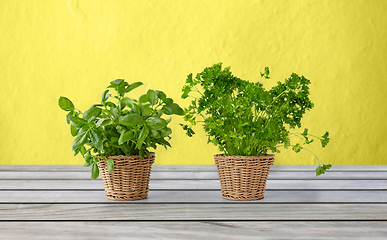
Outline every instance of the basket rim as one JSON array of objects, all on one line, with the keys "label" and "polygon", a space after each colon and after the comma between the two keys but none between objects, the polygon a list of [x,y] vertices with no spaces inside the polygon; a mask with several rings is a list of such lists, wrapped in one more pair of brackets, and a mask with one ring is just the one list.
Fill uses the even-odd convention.
[{"label": "basket rim", "polygon": [[256,156],[247,156],[239,155],[241,156],[237,155],[231,155],[231,156],[223,154],[218,154],[214,155],[214,158],[226,158],[224,157],[230,158],[241,159],[239,158],[249,159],[266,158],[274,158],[275,156],[275,154],[271,154]]},{"label": "basket rim", "polygon": [[[110,156],[106,156],[107,159],[112,158],[121,158],[119,159],[126,158],[140,158],[142,159],[140,155],[114,155]],[[145,155],[147,157],[143,158],[145,159],[153,158],[155,156],[155,152],[150,152],[150,156],[149,157]],[[101,160],[99,161],[103,161],[106,159],[102,158],[100,157],[102,156],[96,156]]]}]

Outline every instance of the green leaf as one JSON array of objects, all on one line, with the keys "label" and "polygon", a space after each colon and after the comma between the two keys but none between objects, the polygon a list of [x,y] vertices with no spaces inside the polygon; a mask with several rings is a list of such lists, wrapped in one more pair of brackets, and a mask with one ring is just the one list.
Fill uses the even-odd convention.
[{"label": "green leaf", "polygon": [[118,133],[122,134],[127,131],[128,131],[128,128],[125,127],[121,125],[117,125],[116,128]]},{"label": "green leaf", "polygon": [[291,144],[289,140],[287,139],[288,140],[284,141],[284,148],[287,149],[291,146]]},{"label": "green leaf", "polygon": [[139,102],[144,103],[148,101],[147,94],[143,94],[139,99]]},{"label": "green leaf", "polygon": [[87,131],[82,131],[83,130],[79,131],[79,132],[77,136],[74,140],[72,146],[72,150],[75,151],[81,147],[87,140]]},{"label": "green leaf", "polygon": [[80,128],[84,126],[86,123],[87,125],[87,121],[78,117],[73,116],[69,115],[68,117],[72,123],[73,123],[75,127]]},{"label": "green leaf", "polygon": [[88,120],[92,117],[97,117],[102,113],[102,109],[95,107],[93,107],[84,112],[83,117],[83,119]]},{"label": "green leaf", "polygon": [[191,73],[188,75],[187,76],[186,83],[189,84],[193,84],[193,74]]},{"label": "green leaf", "polygon": [[94,163],[90,166],[92,166],[91,169],[91,178],[93,179],[97,179],[99,176],[99,169],[97,164],[95,163]]},{"label": "green leaf", "polygon": [[145,105],[140,105],[141,113],[142,116],[151,116],[153,112],[152,108],[150,108],[149,104]]},{"label": "green leaf", "polygon": [[326,164],[328,165],[323,164],[323,166],[319,165],[315,170],[316,174],[316,176],[318,176],[322,174],[325,174],[326,170],[331,169],[329,168],[333,165],[329,164]]},{"label": "green leaf", "polygon": [[167,127],[162,129],[161,130],[161,136],[164,137],[168,137],[172,132],[171,128]]},{"label": "green leaf", "polygon": [[264,73],[261,72],[261,77],[263,77],[267,79],[271,78],[270,77],[270,72],[268,67],[265,67]]},{"label": "green leaf", "polygon": [[144,84],[141,82],[136,82],[131,84],[126,88],[126,93],[127,93]]},{"label": "green leaf", "polygon": [[173,99],[169,98],[165,98],[167,99],[163,102],[168,105],[168,104],[172,104],[173,103]]},{"label": "green leaf", "polygon": [[148,100],[151,104],[152,105],[156,105],[158,101],[158,97],[155,91],[153,90],[148,90],[147,94],[147,98]]},{"label": "green leaf", "polygon": [[155,91],[159,99],[163,101],[164,102],[165,102],[167,98],[166,99],[166,94],[164,92],[157,90]]},{"label": "green leaf", "polygon": [[320,140],[323,148],[325,148],[325,146],[329,143],[330,139],[329,136],[329,132],[326,132],[322,137]]},{"label": "green leaf", "polygon": [[168,145],[170,147],[171,147],[170,143],[164,139],[162,137],[161,139],[157,139],[157,141],[165,147],[166,150]]},{"label": "green leaf", "polygon": [[147,126],[152,130],[160,130],[166,126],[167,124],[167,122],[163,119],[155,117],[150,117],[145,121]]},{"label": "green leaf", "polygon": [[89,132],[90,139],[93,144],[98,150],[103,151],[103,147],[102,136],[97,132],[93,129],[92,128]]},{"label": "green leaf", "polygon": [[134,113],[141,114],[141,110],[139,106],[135,103],[133,103],[132,106],[132,112]]},{"label": "green leaf", "polygon": [[178,104],[174,103],[169,103],[171,104],[164,105],[162,108],[163,113],[167,114],[168,115],[176,114],[177,115],[184,115],[185,113],[184,111]]},{"label": "green leaf", "polygon": [[84,156],[85,161],[84,166],[87,167],[93,164],[92,160],[92,156],[91,156],[90,152],[87,152]]},{"label": "green leaf", "polygon": [[106,106],[110,107],[112,110],[112,108],[116,108],[117,106],[112,102],[106,102],[106,104],[105,102]]},{"label": "green leaf", "polygon": [[131,113],[133,114],[124,115],[126,116],[121,116],[119,120],[119,123],[126,126],[139,125],[143,125],[144,123],[143,119],[142,118],[139,114],[135,113]]},{"label": "green leaf", "polygon": [[83,157],[84,157],[84,156],[86,153],[86,149],[83,145],[80,149],[80,151]]},{"label": "green leaf", "polygon": [[66,120],[67,124],[70,124],[71,122],[69,116],[71,116],[72,112],[69,112],[66,116]]},{"label": "green leaf", "polygon": [[122,151],[126,154],[124,155],[130,156],[128,155],[132,155],[131,152],[131,150],[129,146],[127,145],[129,144],[122,144],[121,147]]},{"label": "green leaf", "polygon": [[76,137],[79,131],[78,127],[77,129],[73,124],[70,125],[71,131],[71,135],[75,137],[75,135]]},{"label": "green leaf", "polygon": [[61,96],[58,101],[58,104],[61,109],[65,111],[73,111],[75,109],[73,104],[68,98]]},{"label": "green leaf", "polygon": [[297,153],[299,152],[304,148],[298,143],[296,144],[292,147],[292,150]]},{"label": "green leaf", "polygon": [[127,82],[123,81],[121,81],[118,85],[116,91],[117,89],[117,91],[121,97],[125,95],[126,91],[126,86],[130,85]]},{"label": "green leaf", "polygon": [[196,133],[192,130],[193,129],[188,126],[189,125],[184,125],[180,123],[179,124],[183,129],[184,130],[186,131],[186,135],[190,137],[191,137]]},{"label": "green leaf", "polygon": [[183,90],[182,88],[183,93],[181,97],[182,99],[186,99],[188,97],[191,90],[191,87],[188,85],[183,86]]},{"label": "green leaf", "polygon": [[101,102],[102,104],[106,102],[109,97],[111,97],[111,95],[106,93],[110,92],[108,91],[110,90],[105,90],[102,94],[101,98]]},{"label": "green leaf", "polygon": [[127,132],[122,132],[118,141],[118,144],[121,145],[129,140],[133,138],[134,134],[133,131],[125,131]]},{"label": "green leaf", "polygon": [[123,79],[117,79],[115,80],[110,82],[110,86],[106,87],[109,88],[115,88],[123,81],[125,80]]},{"label": "green leaf", "polygon": [[145,126],[144,126],[141,131],[138,138],[137,144],[137,148],[139,148],[147,137],[149,133],[149,129]]},{"label": "green leaf", "polygon": [[108,172],[112,172],[114,169],[114,163],[113,159],[107,159],[107,168]]},{"label": "green leaf", "polygon": [[155,130],[151,130],[151,135],[155,138],[160,138],[161,136],[159,132],[160,131]]},{"label": "green leaf", "polygon": [[107,118],[102,118],[101,120],[100,118],[96,124],[96,126],[97,128],[101,126],[105,126],[109,125],[113,123],[111,119]]},{"label": "green leaf", "polygon": [[127,106],[131,108],[132,104],[135,103],[135,100],[127,97],[123,97],[121,100],[121,103],[123,103]]}]

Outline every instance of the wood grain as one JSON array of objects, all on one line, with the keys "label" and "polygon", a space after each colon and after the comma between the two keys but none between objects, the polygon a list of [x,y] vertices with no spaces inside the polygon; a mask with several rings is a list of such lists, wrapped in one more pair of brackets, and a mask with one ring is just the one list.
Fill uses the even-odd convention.
[{"label": "wood grain", "polygon": [[[277,190],[298,190],[302,189],[307,190],[372,190],[387,190],[387,180],[291,180],[268,180],[266,186],[266,191]],[[46,190],[68,190],[72,189],[97,190],[104,190],[104,186],[101,179],[95,180],[88,179],[90,180],[36,180],[32,181],[26,180],[0,180],[0,190],[31,190],[35,189]],[[196,190],[203,189],[220,190],[220,180],[150,180],[150,190],[173,189],[185,190],[198,189]]]},{"label": "wood grain", "polygon": [[118,204],[51,204],[0,204],[0,221],[8,221],[12,220],[25,221],[33,220],[48,221],[58,220],[75,221],[108,221],[112,220],[129,221],[175,221],[182,220],[199,221],[203,220],[210,221],[220,221],[224,220],[243,221],[261,221],[268,220],[272,221],[276,220],[280,221],[307,220],[330,221],[334,220],[339,221],[370,220],[383,220],[387,221],[387,204],[279,204],[258,204],[240,203],[236,204],[232,203],[216,204],[145,204],[139,202],[135,204],[122,203]]},{"label": "wood grain", "polygon": [[109,238],[122,239],[350,239],[387,239],[387,166],[333,166],[330,172],[320,177],[315,177],[314,170],[315,166],[286,166],[274,165],[269,175],[264,200],[241,202],[222,199],[218,174],[214,165],[202,166],[169,166],[153,165],[148,199],[138,201],[118,202],[106,199],[102,179],[91,180],[89,169],[82,166],[0,166],[0,239],[54,239],[95,239]]},{"label": "wood grain", "polygon": [[[260,204],[261,203],[344,203],[349,202],[354,203],[358,202],[367,203],[387,203],[387,191],[329,191],[325,190],[317,191],[284,191],[267,191],[264,199],[248,202]],[[103,203],[107,202],[118,203],[105,198],[105,192],[96,190],[84,191],[38,191],[0,191],[0,203],[88,203]],[[156,191],[154,190],[149,192],[148,198],[143,200],[127,202],[128,204],[147,203],[226,203],[230,202],[235,204],[239,202],[223,199],[220,190],[211,190],[207,191],[201,190],[187,191],[189,190],[177,191],[168,190],[162,191]]]},{"label": "wood grain", "polygon": [[185,239],[189,240],[206,239],[212,240],[216,239],[233,240],[280,239],[344,239],[385,240],[387,233],[387,222],[16,222],[0,223],[1,232],[0,239],[76,239],[127,239],[159,239],[163,240],[176,239]]},{"label": "wood grain", "polygon": [[[274,180],[387,180],[387,172],[333,172],[318,177],[317,178],[313,172],[270,172],[268,178],[269,180],[273,179]],[[90,172],[18,172],[15,171],[11,172],[0,172],[0,180],[59,180],[57,179],[66,180],[76,180],[74,179],[86,180],[90,179]],[[219,179],[217,172],[155,172],[151,171],[151,179],[158,180],[162,179],[169,180],[188,180],[192,179],[215,180]]]}]

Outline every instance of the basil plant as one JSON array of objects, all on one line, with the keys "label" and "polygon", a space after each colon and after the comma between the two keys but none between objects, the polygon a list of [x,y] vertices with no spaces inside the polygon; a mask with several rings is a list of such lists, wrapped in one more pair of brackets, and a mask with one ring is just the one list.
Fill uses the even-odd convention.
[{"label": "basil plant", "polygon": [[[126,155],[138,155],[142,157],[150,156],[150,148],[156,149],[158,145],[164,146],[166,148],[171,146],[169,142],[172,131],[168,126],[171,118],[165,119],[162,115],[184,115],[184,110],[163,92],[156,90],[149,90],[137,100],[124,96],[139,86],[144,85],[140,81],[130,84],[122,79],[118,79],[111,82],[107,89],[102,94],[101,103],[92,105],[89,109],[84,112],[75,108],[73,103],[66,97],[60,97],[58,103],[60,108],[68,113],[66,117],[67,122],[70,126],[71,133],[75,138],[72,144],[72,148],[74,155],[81,154],[85,160],[84,166],[91,166],[91,178],[96,179],[99,175],[99,171],[97,163],[100,159],[105,159],[109,156]],[[114,161],[108,158],[107,163],[110,173],[114,168]],[[109,93],[110,89],[114,89],[118,93],[114,95]]]}]

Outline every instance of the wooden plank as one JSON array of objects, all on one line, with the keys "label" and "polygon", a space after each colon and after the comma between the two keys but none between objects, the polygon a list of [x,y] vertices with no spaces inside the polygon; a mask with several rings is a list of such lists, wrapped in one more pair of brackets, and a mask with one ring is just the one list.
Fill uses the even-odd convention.
[{"label": "wooden plank", "polygon": [[320,223],[312,222],[216,222],[105,222],[56,222],[52,223],[42,222],[14,222],[10,223],[0,223],[1,233],[0,239],[53,239],[53,235],[57,239],[110,239],[113,235],[115,239],[227,239],[317,239],[378,239],[385,240],[387,223],[383,222],[324,222]]},{"label": "wooden plank", "polygon": [[[331,172],[318,177],[317,178],[313,172],[270,172],[268,179],[283,180],[359,180],[387,180],[387,172]],[[17,179],[25,180],[29,179],[38,180],[70,180],[81,179],[85,180],[90,179],[90,172],[0,172],[0,180],[19,180]],[[151,172],[151,179],[160,179],[170,180],[179,179],[199,179],[214,180],[219,179],[217,172]]]},{"label": "wooden plank", "polygon": [[383,220],[387,221],[387,204],[274,204],[250,204],[246,203],[234,204],[227,203],[223,204],[144,204],[137,202],[137,204],[45,204],[0,204],[0,221],[30,221],[34,220],[45,221],[61,220],[66,221],[156,221],[240,221],[302,221],[306,220],[311,221],[334,221]]},{"label": "wooden plank", "polygon": [[[324,190],[318,191],[280,191],[267,191],[264,199],[257,201],[250,201],[250,203],[344,203],[349,202],[354,203],[358,202],[377,203],[387,203],[387,191],[328,191]],[[0,191],[0,203],[59,203],[63,202],[72,203],[120,203],[106,199],[104,191],[92,190],[89,191]],[[232,203],[238,204],[238,201],[234,201],[223,199],[220,190],[216,191],[212,190],[204,191],[197,190],[185,191],[175,191],[169,190],[167,191],[150,191],[148,198],[140,201],[144,203]],[[131,202],[127,202],[127,204],[137,204],[138,200]]]},{"label": "wooden plank", "polygon": [[[387,180],[268,180],[266,186],[266,191],[277,190],[297,190],[301,189],[310,190],[319,190],[323,189],[328,190],[343,190],[347,189],[352,190],[387,190]],[[46,190],[60,190],[64,189],[68,190],[72,189],[97,190],[103,190],[104,186],[101,179],[95,180],[88,180],[0,180],[0,190],[31,190],[35,189]],[[150,182],[150,190],[167,189],[179,189],[183,190],[194,189],[208,189],[215,190],[220,189],[220,181],[218,180],[152,180]]]},{"label": "wooden plank", "polygon": [[249,240],[266,239],[320,239],[362,239],[385,240],[387,232],[387,222],[11,222],[9,223],[0,223],[1,229],[1,239],[48,239],[50,240],[54,238],[59,240],[66,239],[110,239],[113,237],[118,240],[123,239],[159,239],[163,240],[176,239],[196,240],[199,239]]},{"label": "wooden plank", "polygon": [[[11,171],[22,172],[24,171],[31,172],[90,172],[89,168],[82,165],[0,165],[0,172],[6,171],[7,172]],[[215,165],[152,165],[152,171],[166,171],[171,172],[175,171],[182,172],[198,172],[216,172],[217,170]],[[387,172],[387,164],[385,165],[333,165],[329,172],[345,171],[368,172],[370,171],[375,172]],[[274,172],[277,171],[298,172],[300,171],[313,172],[318,165],[273,165],[270,170]]]}]

